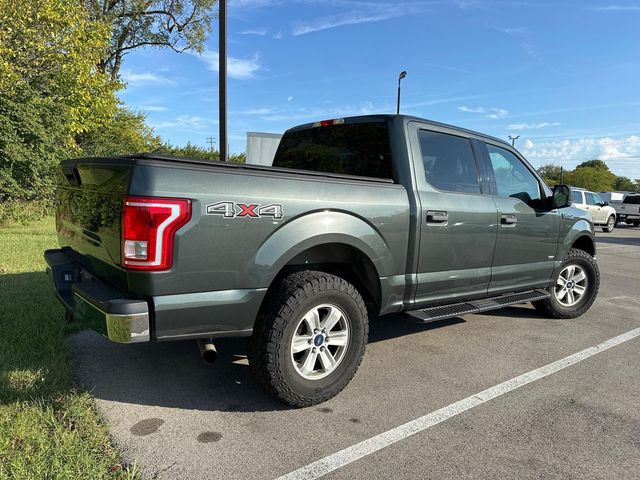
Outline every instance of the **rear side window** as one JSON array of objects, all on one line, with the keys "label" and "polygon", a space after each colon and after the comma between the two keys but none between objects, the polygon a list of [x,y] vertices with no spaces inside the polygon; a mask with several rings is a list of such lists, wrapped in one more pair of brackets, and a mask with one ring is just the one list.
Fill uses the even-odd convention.
[{"label": "rear side window", "polygon": [[623,203],[628,204],[640,204],[640,195],[629,195],[624,198]]},{"label": "rear side window", "polygon": [[392,179],[393,173],[389,134],[387,124],[382,122],[323,126],[285,133],[281,141],[272,166],[330,173]]},{"label": "rear side window", "polygon": [[424,130],[420,130],[419,135],[419,140],[426,179],[428,183],[439,190],[467,193],[480,193],[480,189],[477,166],[470,140],[463,137]]},{"label": "rear side window", "polygon": [[583,203],[582,192],[573,190],[572,193],[572,202],[577,204],[581,204]]}]

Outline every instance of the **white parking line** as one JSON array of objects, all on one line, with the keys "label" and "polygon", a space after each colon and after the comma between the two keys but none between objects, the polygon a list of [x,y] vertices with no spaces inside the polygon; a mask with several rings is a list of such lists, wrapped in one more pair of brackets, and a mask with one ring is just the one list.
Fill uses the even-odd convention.
[{"label": "white parking line", "polygon": [[440,409],[399,426],[321,459],[282,476],[278,480],[309,480],[316,479],[364,457],[429,428],[486,402],[580,362],[592,356],[607,350],[620,344],[640,336],[640,327],[544,366],[504,382]]}]

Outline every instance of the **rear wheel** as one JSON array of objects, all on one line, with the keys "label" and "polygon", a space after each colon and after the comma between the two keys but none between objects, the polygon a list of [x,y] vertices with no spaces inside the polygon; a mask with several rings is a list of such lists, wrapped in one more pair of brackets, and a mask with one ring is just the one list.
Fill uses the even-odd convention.
[{"label": "rear wheel", "polygon": [[548,317],[559,319],[575,318],[583,314],[591,307],[597,296],[600,279],[598,266],[594,258],[586,252],[576,249],[570,249],[555,279],[555,284],[548,289],[550,296],[546,299],[533,302],[533,306]]},{"label": "rear wheel", "polygon": [[615,217],[616,216],[612,215],[608,218],[606,225],[602,228],[603,232],[608,233],[612,232],[614,230],[616,223]]},{"label": "rear wheel", "polygon": [[350,381],[360,365],[366,346],[368,331],[367,309],[362,298],[355,287],[342,278],[327,273],[315,271],[305,271],[291,274],[284,279],[263,308],[256,322],[249,346],[249,361],[257,380],[267,392],[293,406],[303,407],[321,403],[338,394]]}]

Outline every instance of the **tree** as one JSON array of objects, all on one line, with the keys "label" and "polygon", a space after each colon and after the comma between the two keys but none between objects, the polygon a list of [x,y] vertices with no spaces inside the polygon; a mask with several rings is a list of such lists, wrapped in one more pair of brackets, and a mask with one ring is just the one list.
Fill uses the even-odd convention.
[{"label": "tree", "polygon": [[67,156],[69,151],[65,141],[67,133],[66,127],[67,111],[65,107],[50,98],[43,98],[27,84],[20,84],[15,87],[9,96],[6,92],[0,92],[0,200],[35,199],[50,201],[53,197],[55,178],[55,169],[59,162]]},{"label": "tree", "polygon": [[92,19],[108,23],[111,28],[111,36],[108,49],[97,63],[101,71],[110,74],[112,81],[118,78],[124,56],[137,48],[150,46],[170,48],[178,53],[191,49],[202,52],[206,38],[211,29],[212,8],[216,0],[84,0],[87,11]]},{"label": "tree", "polygon": [[614,190],[619,191],[623,191],[634,192],[638,191],[637,189],[638,185],[638,181],[634,182],[630,178],[622,176],[617,176],[614,183]]},{"label": "tree", "polygon": [[120,155],[153,151],[162,146],[162,141],[145,122],[145,116],[140,113],[135,113],[121,106],[120,105],[111,121],[79,136],[78,143],[84,156],[105,156]]},{"label": "tree", "polygon": [[560,183],[562,178],[562,167],[553,164],[549,164],[543,166],[538,169],[538,173],[542,176],[546,183],[550,185],[555,185]]},{"label": "tree", "polygon": [[107,76],[97,71],[96,65],[105,54],[109,40],[109,25],[104,22],[92,21],[83,6],[71,0],[43,0],[19,2],[15,0],[0,0],[0,91],[9,94],[26,84],[32,93],[64,106],[67,130],[67,144],[72,145],[74,135],[100,124],[112,116],[116,106],[115,89],[119,87]]},{"label": "tree", "polygon": [[586,161],[578,165],[576,168],[587,167],[605,170],[608,172],[610,171],[608,167],[604,161],[596,159],[592,160]]},{"label": "tree", "polygon": [[579,166],[574,170],[565,173],[565,182],[573,186],[583,188],[597,192],[613,190],[614,182],[616,178],[614,174],[609,171],[608,168],[604,169],[590,166]]}]

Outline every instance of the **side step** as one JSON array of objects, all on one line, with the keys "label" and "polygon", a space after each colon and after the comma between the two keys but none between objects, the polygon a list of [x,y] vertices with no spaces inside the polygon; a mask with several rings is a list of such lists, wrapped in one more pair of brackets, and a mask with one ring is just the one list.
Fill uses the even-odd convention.
[{"label": "side step", "polygon": [[531,302],[544,299],[551,295],[545,290],[534,290],[521,293],[503,295],[495,297],[460,303],[431,307],[424,309],[405,312],[411,321],[418,323],[427,323],[455,317],[472,313],[478,313],[502,308],[506,306]]}]

